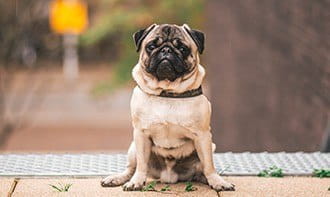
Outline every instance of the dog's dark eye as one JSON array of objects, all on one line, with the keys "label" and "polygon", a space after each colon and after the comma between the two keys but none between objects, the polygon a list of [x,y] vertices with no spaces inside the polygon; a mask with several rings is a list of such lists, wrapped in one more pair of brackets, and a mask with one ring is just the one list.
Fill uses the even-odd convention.
[{"label": "dog's dark eye", "polygon": [[190,53],[190,49],[186,46],[183,44],[182,44],[177,47],[177,48],[183,56],[185,59]]},{"label": "dog's dark eye", "polygon": [[180,52],[184,55],[188,55],[189,53],[189,49],[185,46],[183,45],[178,48]]},{"label": "dog's dark eye", "polygon": [[156,47],[154,44],[151,44],[147,46],[147,49],[150,51],[154,50]]},{"label": "dog's dark eye", "polygon": [[178,49],[183,53],[186,51],[186,48],[182,46]]}]

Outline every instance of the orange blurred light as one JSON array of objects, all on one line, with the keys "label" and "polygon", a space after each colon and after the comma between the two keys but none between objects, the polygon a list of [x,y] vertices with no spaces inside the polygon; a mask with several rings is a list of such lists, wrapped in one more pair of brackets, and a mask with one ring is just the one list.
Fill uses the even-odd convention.
[{"label": "orange blurred light", "polygon": [[53,31],[57,33],[64,34],[79,34],[83,32],[86,28],[88,23],[88,18],[87,7],[86,3],[80,0],[53,0],[50,5],[50,25]]}]

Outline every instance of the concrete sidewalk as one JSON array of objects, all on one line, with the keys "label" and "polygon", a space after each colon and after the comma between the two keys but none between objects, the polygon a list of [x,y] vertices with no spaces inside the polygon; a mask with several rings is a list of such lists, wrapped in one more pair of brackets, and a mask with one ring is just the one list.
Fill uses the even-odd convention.
[{"label": "concrete sidewalk", "polygon": [[[330,181],[326,178],[296,177],[274,178],[246,177],[225,177],[225,179],[235,184],[236,186],[236,191],[232,192],[221,192],[217,193],[206,185],[195,183],[193,183],[197,190],[190,192],[184,192],[185,184],[182,183],[170,185],[171,191],[163,192],[124,192],[121,187],[109,188],[104,188],[100,186],[100,182],[101,178],[88,178],[84,179],[62,178],[51,178],[19,179],[15,188],[14,179],[12,178],[4,178],[0,179],[0,196],[7,196],[10,191],[12,191],[12,196],[20,197],[31,196],[79,196],[133,196],[190,196],[261,196],[330,196],[330,191],[327,190],[330,186]],[[49,184],[59,185],[57,183],[66,184],[72,184],[72,185],[68,192],[59,192],[50,187]],[[165,185],[163,184],[157,184],[155,189],[159,190]]]},{"label": "concrete sidewalk", "polygon": [[132,137],[132,126],[131,126],[129,105],[133,84],[129,84],[118,89],[110,94],[106,90],[104,95],[98,96],[93,93],[94,89],[109,81],[111,77],[111,70],[110,66],[97,65],[90,67],[81,67],[79,78],[74,81],[67,81],[63,76],[61,67],[54,67],[53,69],[41,68],[32,72],[28,70],[20,70],[8,76],[8,84],[4,84],[5,88],[5,102],[3,118],[13,125],[15,129],[6,135],[0,146],[0,151],[20,152],[77,151],[81,152],[86,151],[127,151]]}]

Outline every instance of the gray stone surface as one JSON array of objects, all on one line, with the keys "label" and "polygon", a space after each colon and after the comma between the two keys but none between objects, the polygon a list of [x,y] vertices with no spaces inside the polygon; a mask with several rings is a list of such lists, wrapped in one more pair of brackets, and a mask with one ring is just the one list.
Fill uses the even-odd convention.
[{"label": "gray stone surface", "polygon": [[[0,154],[0,176],[73,176],[77,177],[92,176],[102,176],[123,171],[125,169],[127,157],[126,154],[90,153],[86,154]],[[262,170],[275,165],[280,168],[282,168],[285,175],[311,175],[314,169],[325,168],[330,169],[330,153],[305,153],[301,152],[293,153],[251,153],[247,152],[243,153],[234,153],[228,152],[226,153],[218,153],[214,154],[214,160],[217,171],[222,174],[227,175],[256,175]]]}]

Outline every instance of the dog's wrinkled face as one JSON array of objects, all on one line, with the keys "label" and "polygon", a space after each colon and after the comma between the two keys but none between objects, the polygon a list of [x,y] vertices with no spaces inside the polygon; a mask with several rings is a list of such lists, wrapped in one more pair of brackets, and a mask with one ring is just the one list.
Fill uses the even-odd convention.
[{"label": "dog's wrinkled face", "polygon": [[134,34],[135,43],[139,52],[141,49],[140,62],[147,73],[149,73],[155,77],[160,81],[165,80],[174,81],[178,78],[190,73],[198,65],[198,52],[202,53],[204,46],[204,34],[195,30],[191,30],[187,25],[181,26],[164,24],[162,25],[153,25],[146,29],[140,31]]}]

